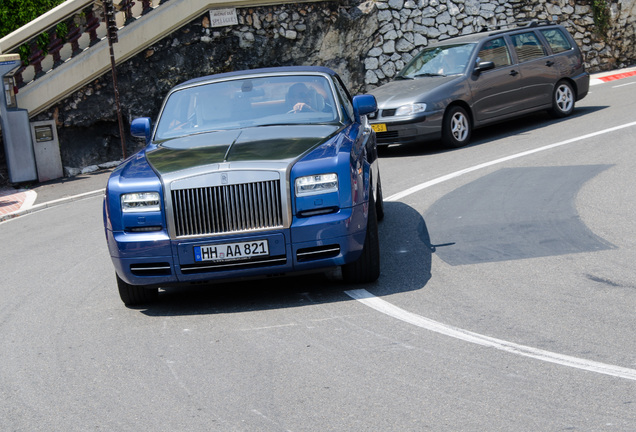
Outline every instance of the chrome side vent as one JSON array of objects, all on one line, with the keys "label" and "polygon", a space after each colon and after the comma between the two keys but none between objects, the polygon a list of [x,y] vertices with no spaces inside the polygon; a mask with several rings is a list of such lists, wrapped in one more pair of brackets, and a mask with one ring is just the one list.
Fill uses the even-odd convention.
[{"label": "chrome side vent", "polygon": [[300,249],[298,250],[296,255],[298,262],[303,262],[316,260],[335,257],[340,253],[340,247],[337,243],[333,245],[329,245]]},{"label": "chrome side vent", "polygon": [[172,271],[170,264],[166,262],[160,263],[150,263],[132,264],[130,267],[131,273],[137,276],[164,276],[171,275]]},{"label": "chrome side vent", "polygon": [[172,202],[176,237],[183,237],[232,233],[279,228],[283,228],[283,214],[280,185],[280,179],[267,181],[177,190],[172,190]]}]

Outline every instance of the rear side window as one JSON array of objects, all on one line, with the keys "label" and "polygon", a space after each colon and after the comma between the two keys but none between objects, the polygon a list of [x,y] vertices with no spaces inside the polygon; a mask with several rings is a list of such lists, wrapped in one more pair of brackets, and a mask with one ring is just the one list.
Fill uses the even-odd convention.
[{"label": "rear side window", "polygon": [[541,30],[541,32],[548,42],[554,54],[570,50],[572,47],[568,39],[561,30],[557,29],[548,29],[544,30]]},{"label": "rear side window", "polygon": [[540,58],[546,55],[545,49],[544,48],[537,36],[534,32],[529,32],[525,33],[515,34],[510,36],[514,46],[518,59],[520,63]]},{"label": "rear side window", "polygon": [[503,37],[502,37],[486,42],[479,52],[478,56],[482,62],[492,61],[496,67],[506,66],[511,65],[511,57],[507,46]]}]

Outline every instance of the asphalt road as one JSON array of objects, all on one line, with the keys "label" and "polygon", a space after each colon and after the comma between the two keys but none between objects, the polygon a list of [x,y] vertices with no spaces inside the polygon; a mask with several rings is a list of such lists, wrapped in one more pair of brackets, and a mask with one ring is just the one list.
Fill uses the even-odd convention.
[{"label": "asphalt road", "polygon": [[541,114],[474,132],[474,145],[454,151],[414,146],[390,147],[381,161],[386,217],[380,225],[383,273],[377,284],[344,286],[335,275],[271,280],[164,291],[158,303],[143,309],[126,309],[119,299],[102,229],[100,198],[95,197],[54,207],[0,224],[2,275],[0,286],[0,429],[10,431],[423,431],[632,431],[636,429],[636,269],[636,192],[634,177],[636,170],[636,77],[594,86],[570,119],[558,121]]}]

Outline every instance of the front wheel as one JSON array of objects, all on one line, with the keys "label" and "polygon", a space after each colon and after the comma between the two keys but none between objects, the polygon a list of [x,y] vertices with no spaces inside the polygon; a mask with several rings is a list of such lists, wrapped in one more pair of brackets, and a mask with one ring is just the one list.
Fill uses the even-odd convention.
[{"label": "front wheel", "polygon": [[137,286],[129,284],[124,281],[116,274],[116,277],[120,298],[126,306],[135,306],[150,303],[158,298],[158,288],[148,288],[144,286]]},{"label": "front wheel", "polygon": [[552,106],[550,113],[553,117],[560,118],[568,116],[573,112],[575,103],[574,91],[572,85],[566,81],[560,81],[556,86],[553,93]]},{"label": "front wheel", "polygon": [[376,212],[376,206],[371,193],[368,204],[369,210],[366,233],[365,239],[362,252],[359,258],[353,262],[342,266],[342,272],[343,280],[348,283],[368,283],[373,282],[379,278],[380,274],[380,257],[378,227]]},{"label": "front wheel", "polygon": [[470,140],[472,127],[470,119],[465,109],[457,105],[450,107],[444,117],[442,128],[442,141],[445,146],[452,148],[457,148],[465,146]]}]

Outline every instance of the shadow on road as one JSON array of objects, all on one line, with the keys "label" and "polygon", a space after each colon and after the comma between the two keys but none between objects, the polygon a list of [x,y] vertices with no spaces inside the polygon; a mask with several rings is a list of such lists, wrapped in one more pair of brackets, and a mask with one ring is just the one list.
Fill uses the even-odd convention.
[{"label": "shadow on road", "polygon": [[517,167],[500,169],[454,190],[435,202],[426,210],[425,215],[431,227],[434,241],[448,243],[450,247],[440,248],[437,256],[452,266],[535,258],[616,249],[613,245],[593,233],[581,220],[575,202],[578,193],[586,182],[608,169],[612,165],[584,165],[580,166]]},{"label": "shadow on road", "polygon": [[149,316],[170,316],[237,313],[253,311],[307,306],[353,300],[343,291],[363,287],[379,297],[396,293],[423,289],[431,276],[431,266],[432,248],[427,228],[422,216],[415,210],[406,204],[388,201],[385,205],[385,219],[379,225],[381,253],[381,276],[377,282],[369,284],[351,285],[343,283],[337,269],[326,274],[319,274],[261,279],[226,283],[192,285],[181,287],[168,288],[160,292],[159,300],[139,310]]},{"label": "shadow on road", "polygon": [[[572,115],[566,118],[556,119],[551,116],[546,112],[538,112],[510,120],[507,120],[480,128],[473,130],[470,143],[465,148],[477,146],[508,137],[520,135],[536,130],[569,121],[574,118],[582,117],[607,108],[607,106],[585,106],[576,108]],[[391,145],[387,148],[385,147],[381,153],[381,158],[394,158],[430,155],[462,150],[460,149],[450,149],[446,147],[438,139],[434,141],[396,145]]]}]

